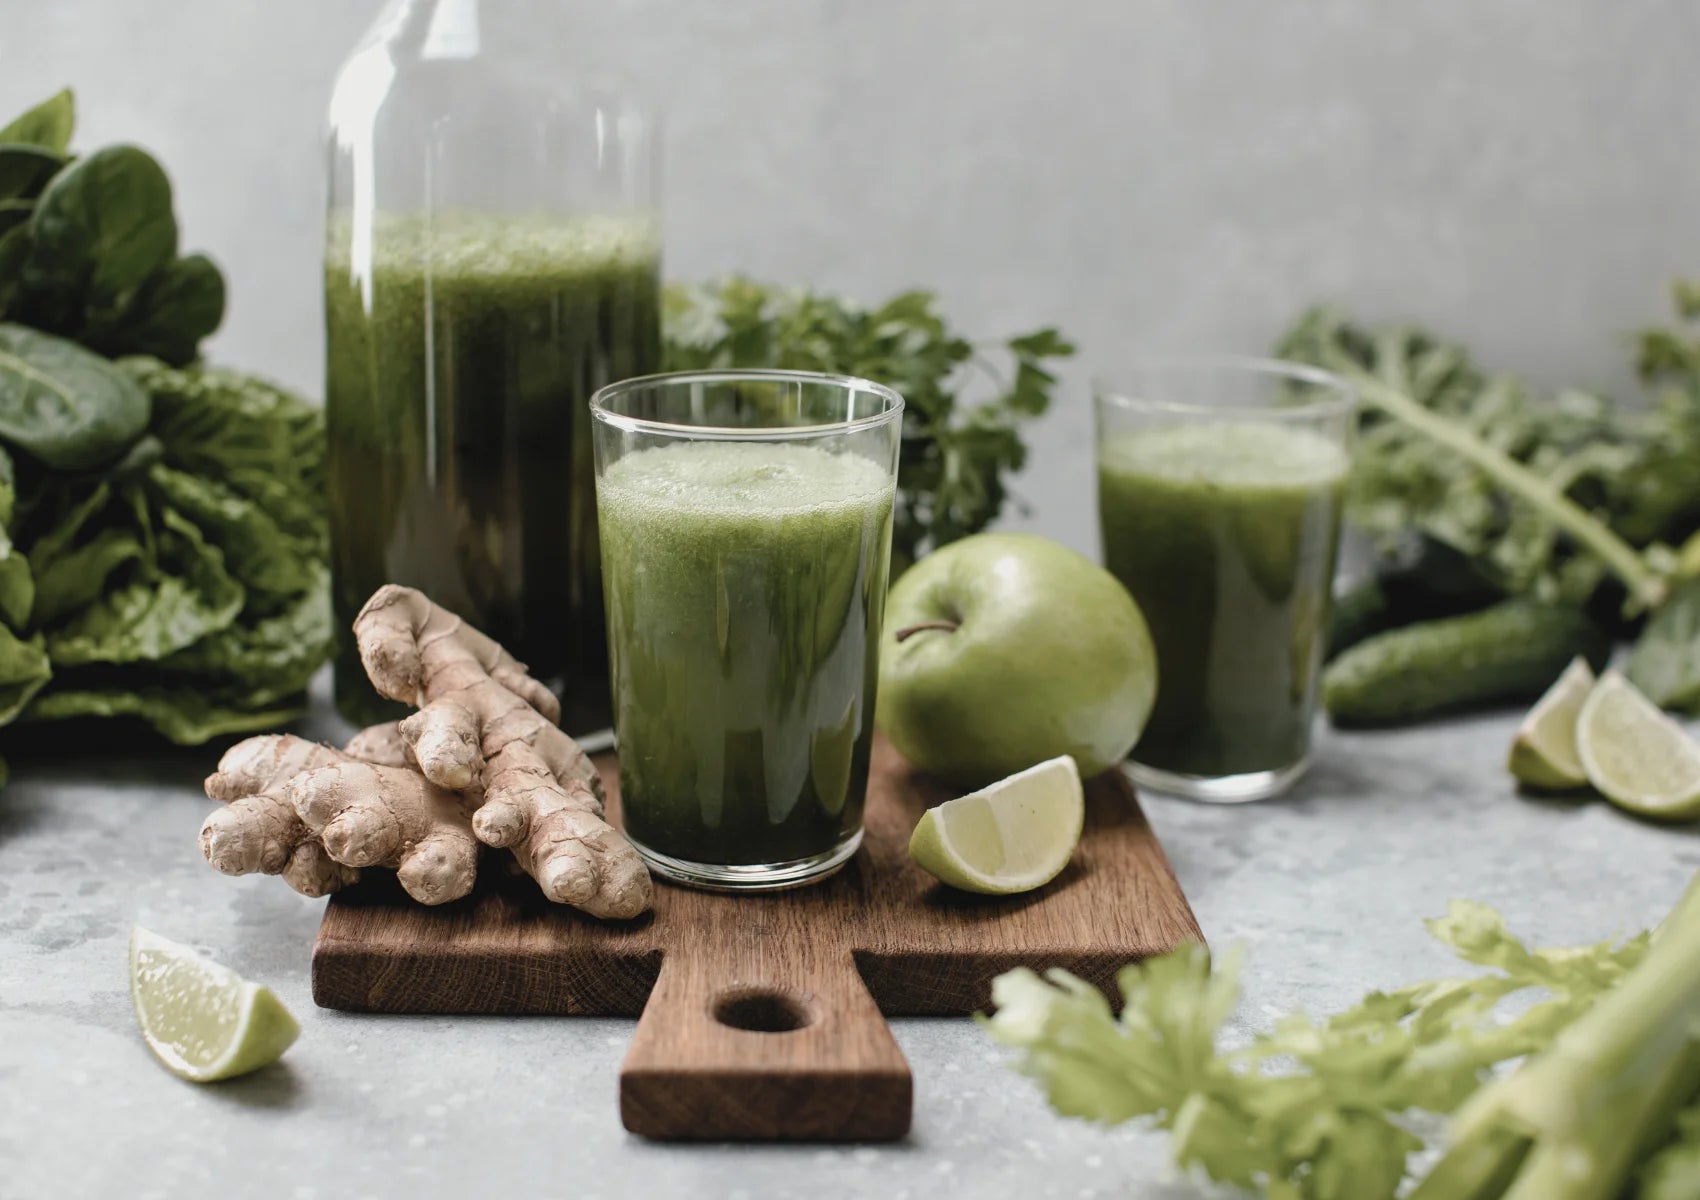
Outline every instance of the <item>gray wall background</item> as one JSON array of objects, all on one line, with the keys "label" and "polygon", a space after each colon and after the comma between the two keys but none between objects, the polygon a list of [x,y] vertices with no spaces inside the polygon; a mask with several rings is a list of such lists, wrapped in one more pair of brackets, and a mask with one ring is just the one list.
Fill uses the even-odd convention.
[{"label": "gray wall background", "polygon": [[[643,50],[668,113],[668,273],[689,278],[732,269],[874,297],[913,284],[939,289],[953,318],[984,336],[1055,322],[1083,346],[1021,488],[1037,511],[1022,522],[1087,550],[1093,543],[1086,377],[1148,349],[1260,351],[1305,303],[1329,297],[1374,317],[1410,316],[1467,338],[1487,361],[1543,379],[1628,389],[1624,332],[1664,311],[1667,277],[1700,267],[1700,4],[1683,0],[1048,0],[656,0],[643,8]],[[337,66],[379,6],[376,0],[0,0],[0,111],[10,113],[67,82],[79,89],[82,146],[131,139],[156,151],[176,179],[186,244],[212,252],[232,276],[232,309],[212,355],[320,394],[321,119]]]}]

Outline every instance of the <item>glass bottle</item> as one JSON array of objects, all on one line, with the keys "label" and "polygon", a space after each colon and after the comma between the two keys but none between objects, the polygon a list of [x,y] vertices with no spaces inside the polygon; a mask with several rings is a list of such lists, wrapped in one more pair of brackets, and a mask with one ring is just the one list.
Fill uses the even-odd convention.
[{"label": "glass bottle", "polygon": [[505,645],[563,697],[563,727],[577,735],[610,725],[609,682],[588,399],[606,383],[655,371],[660,357],[660,234],[655,121],[629,97],[603,83],[570,81],[552,53],[573,31],[559,27],[574,6],[513,0],[391,0],[338,74],[331,105],[325,265],[326,383],[338,708],[363,725],[397,714],[367,683],[349,627],[367,597],[386,581],[418,587]]}]

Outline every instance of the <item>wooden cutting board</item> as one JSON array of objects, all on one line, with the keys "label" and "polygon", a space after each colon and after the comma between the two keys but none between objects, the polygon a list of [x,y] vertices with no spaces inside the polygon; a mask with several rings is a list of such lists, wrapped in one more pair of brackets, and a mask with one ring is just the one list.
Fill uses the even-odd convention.
[{"label": "wooden cutting board", "polygon": [[[543,901],[530,879],[490,869],[468,899],[433,909],[412,904],[386,876],[332,897],[313,952],[313,991],[320,1006],[359,1012],[641,1016],[621,1073],[620,1101],[624,1126],[636,1134],[665,1139],[894,1140],[907,1134],[911,1115],[911,1073],[882,1015],[963,1015],[988,1007],[992,977],[1015,966],[1063,967],[1112,993],[1115,972],[1127,963],[1202,937],[1198,925],[1124,776],[1112,771],[1088,784],[1086,832],[1074,860],[1059,878],[1036,892],[1009,898],[975,897],[942,887],[909,862],[906,842],[922,811],[953,794],[916,774],[883,739],[875,744],[862,851],[832,880],[794,891],[737,897],[659,885],[653,915],[627,925],[605,924]],[[615,763],[601,759],[615,821],[619,812]]]}]

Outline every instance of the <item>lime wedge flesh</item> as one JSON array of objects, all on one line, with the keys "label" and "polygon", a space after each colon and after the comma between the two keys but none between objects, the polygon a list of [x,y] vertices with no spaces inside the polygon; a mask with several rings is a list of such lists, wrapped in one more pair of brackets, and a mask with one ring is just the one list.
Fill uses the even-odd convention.
[{"label": "lime wedge flesh", "polygon": [[137,926],[132,931],[129,955],[132,1000],[141,1030],[151,1050],[172,1073],[194,1082],[210,1082],[245,1074],[276,1061],[296,1039],[300,1026],[273,993],[185,947]]},{"label": "lime wedge flesh", "polygon": [[1002,895],[1031,891],[1053,880],[1067,865],[1080,839],[1084,818],[1084,794],[1075,760],[1066,755],[1040,763],[980,790],[924,812],[910,840],[910,854],[918,865],[945,884],[969,892]]},{"label": "lime wedge flesh", "polygon": [[1594,673],[1586,659],[1579,655],[1532,708],[1518,730],[1509,755],[1508,767],[1513,776],[1523,785],[1544,790],[1570,790],[1587,786],[1588,776],[1578,753],[1576,731],[1581,711],[1596,682]]},{"label": "lime wedge flesh", "polygon": [[1602,676],[1583,705],[1577,725],[1577,748],[1590,782],[1612,803],[1637,815],[1670,820],[1700,817],[1700,749],[1679,723],[1667,716],[1615,669]]}]

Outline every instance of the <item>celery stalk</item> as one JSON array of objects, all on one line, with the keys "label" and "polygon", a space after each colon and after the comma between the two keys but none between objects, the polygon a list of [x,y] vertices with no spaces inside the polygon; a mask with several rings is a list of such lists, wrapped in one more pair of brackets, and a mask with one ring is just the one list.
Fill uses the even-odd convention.
[{"label": "celery stalk", "polygon": [[1692,1042],[1657,1071],[1656,1077],[1609,1114],[1593,1122],[1576,1137],[1551,1139],[1537,1144],[1526,1160],[1513,1186],[1504,1193],[1503,1200],[1613,1200],[1623,1194],[1636,1162],[1668,1135],[1676,1112],[1700,1083],[1700,1051]]},{"label": "celery stalk", "polygon": [[[1490,1200],[1610,1200],[1620,1194],[1637,1159],[1667,1136],[1677,1111],[1700,1087],[1700,923],[1700,879],[1696,877],[1659,929],[1646,956],[1610,993],[1558,1035],[1549,1049],[1529,1060],[1519,1071],[1482,1089],[1460,1111],[1454,1123],[1454,1145],[1410,1200]],[[1513,1181],[1501,1191],[1493,1186],[1514,1154],[1522,1157]]]},{"label": "celery stalk", "polygon": [[1494,1200],[1502,1195],[1516,1177],[1532,1146],[1529,1138],[1507,1130],[1495,1128],[1453,1146],[1410,1193],[1406,1200]]}]

